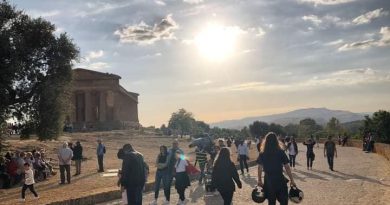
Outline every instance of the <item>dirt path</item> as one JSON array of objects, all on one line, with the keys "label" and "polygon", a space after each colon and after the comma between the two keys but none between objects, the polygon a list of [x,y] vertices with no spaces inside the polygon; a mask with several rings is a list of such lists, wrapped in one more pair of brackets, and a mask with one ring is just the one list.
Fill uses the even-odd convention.
[{"label": "dirt path", "polygon": [[[329,170],[326,163],[326,158],[323,157],[323,152],[322,145],[319,149],[315,148],[316,158],[313,171],[306,170],[305,151],[304,147],[300,145],[300,151],[297,160],[299,164],[293,172],[297,184],[305,192],[305,198],[301,205],[322,205],[337,204],[348,205],[365,204],[386,205],[390,204],[390,162],[384,158],[376,154],[367,154],[356,148],[346,147],[338,147],[339,156],[335,161],[335,173]],[[187,204],[196,204],[215,205],[224,204],[218,193],[213,194],[205,194],[204,187],[194,183],[186,192]],[[237,190],[234,196],[233,204],[238,205],[256,204],[250,199],[250,194],[257,181],[257,170],[254,166],[250,171],[249,175],[241,176],[242,181],[244,182],[243,189]],[[144,195],[144,204],[149,204],[153,199],[153,193],[149,193]],[[113,205],[120,204],[120,199],[109,203],[105,203],[105,205]],[[175,204],[178,200],[177,193],[172,198],[171,204]],[[163,199],[161,196],[158,203],[161,204]],[[164,195],[161,190],[160,196]],[[171,193],[175,193],[173,189]]]}]

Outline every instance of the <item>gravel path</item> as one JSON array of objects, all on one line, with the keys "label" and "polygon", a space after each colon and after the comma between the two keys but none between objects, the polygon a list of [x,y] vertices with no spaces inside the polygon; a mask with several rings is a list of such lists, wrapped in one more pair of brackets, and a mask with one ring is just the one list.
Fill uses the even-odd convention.
[{"label": "gravel path", "polygon": [[[296,183],[300,189],[304,190],[305,198],[301,204],[304,205],[320,205],[339,204],[346,205],[365,204],[386,205],[390,205],[390,162],[383,157],[376,154],[368,154],[363,152],[359,149],[350,147],[338,147],[338,158],[335,159],[335,172],[329,171],[326,160],[323,156],[323,148],[321,144],[319,148],[315,148],[316,159],[312,171],[306,170],[305,147],[299,146],[300,151],[297,157],[298,166],[293,171]],[[187,204],[197,204],[216,205],[223,204],[222,199],[217,192],[213,194],[205,194],[204,187],[194,182],[191,187],[186,190]],[[257,167],[252,167],[249,174],[241,177],[243,183],[243,189],[239,189],[235,192],[233,204],[238,205],[242,205],[255,204],[250,197],[252,189],[257,183]],[[148,193],[144,195],[144,204],[149,204],[153,199],[153,193]],[[172,188],[171,204],[176,204],[178,197],[175,190]],[[109,202],[104,205],[113,205],[120,204],[120,200]],[[160,191],[159,205],[163,199],[163,192]]]}]

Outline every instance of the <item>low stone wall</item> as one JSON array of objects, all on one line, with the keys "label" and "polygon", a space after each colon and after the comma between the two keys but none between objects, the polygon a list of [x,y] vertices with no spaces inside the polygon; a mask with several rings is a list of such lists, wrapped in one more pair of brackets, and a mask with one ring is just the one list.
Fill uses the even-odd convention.
[{"label": "low stone wall", "polygon": [[[383,156],[388,160],[390,160],[390,144],[379,143],[375,143],[374,146],[373,152]],[[363,149],[363,145],[361,140],[349,140],[347,144],[349,146],[358,148]]]},{"label": "low stone wall", "polygon": [[[118,190],[115,190],[96,194],[83,197],[79,198],[71,199],[63,201],[53,202],[46,205],[93,205],[98,203],[102,203],[112,201],[121,198],[121,194],[118,187]],[[152,182],[148,182],[145,186],[145,192],[149,192],[154,190],[154,181]],[[252,167],[256,165],[257,164],[255,160],[248,162],[248,166]],[[196,177],[191,177],[193,182],[194,181],[196,180]],[[236,168],[239,169],[239,165],[236,165]]]}]

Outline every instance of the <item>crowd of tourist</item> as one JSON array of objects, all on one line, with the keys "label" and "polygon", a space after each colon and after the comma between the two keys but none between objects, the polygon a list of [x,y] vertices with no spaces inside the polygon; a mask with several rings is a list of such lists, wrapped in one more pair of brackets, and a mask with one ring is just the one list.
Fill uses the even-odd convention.
[{"label": "crowd of tourist", "polygon": [[7,152],[4,156],[0,156],[0,188],[10,188],[16,185],[19,185],[23,181],[25,173],[25,163],[33,170],[35,181],[43,181],[48,177],[54,174],[52,163],[52,159],[47,159],[45,154],[45,150],[41,149],[42,150],[33,150],[30,152],[22,152],[18,151],[12,152]]},{"label": "crowd of tourist", "polygon": [[[194,166],[199,166],[199,174],[198,178],[199,184],[206,183],[207,174],[211,181],[211,186],[220,192],[225,205],[231,204],[236,186],[241,189],[242,184],[234,164],[231,160],[230,146],[236,145],[237,160],[240,166],[241,174],[249,173],[248,161],[250,148],[252,141],[248,140],[227,138],[228,139],[218,139],[216,144],[212,144],[211,151],[202,146],[198,146],[195,151],[196,157]],[[283,138],[273,133],[270,133],[260,139],[255,143],[259,153],[257,160],[258,166],[258,186],[266,189],[269,204],[274,204],[277,199],[282,204],[287,204],[288,199],[287,182],[292,186],[296,186],[291,173],[291,167],[295,169],[296,157],[299,153],[297,143],[294,137]],[[33,185],[37,181],[43,180],[54,174],[51,159],[46,159],[44,150],[27,152],[7,152],[5,156],[0,157],[0,177],[2,188],[8,188],[17,184],[22,185],[22,202],[25,197],[25,192],[28,188],[37,199],[38,197]],[[179,142],[174,140],[170,149],[165,146],[160,146],[160,151],[156,158],[155,193],[155,199],[152,204],[157,204],[161,183],[163,185],[164,199],[164,204],[170,204],[171,184],[175,182],[174,186],[179,196],[179,205],[185,204],[185,191],[191,185],[188,168],[193,166],[188,160],[182,149],[179,148]],[[135,205],[142,205],[142,195],[149,171],[149,167],[145,162],[142,154],[138,152],[129,144],[125,144],[118,152],[117,157],[122,160],[122,167],[118,174],[118,184],[121,188],[124,204]],[[62,146],[58,151],[58,162],[60,173],[60,184],[71,183],[71,174],[70,165],[74,160],[76,170],[74,175],[80,175],[83,156],[83,147],[78,140],[75,144],[64,142]],[[336,144],[330,135],[324,145],[324,156],[328,160],[329,169],[333,171],[334,159],[337,155]],[[307,169],[312,170],[314,159],[315,161],[314,146],[319,143],[312,136],[306,140],[302,144],[306,146],[306,153]],[[96,153],[98,161],[98,172],[104,172],[103,158],[106,152],[106,147],[99,138],[97,142]],[[283,167],[288,175],[288,180],[283,175]],[[372,149],[369,143],[365,146],[367,150]],[[368,137],[367,142],[373,141],[372,136]],[[262,178],[264,172],[264,181]]]}]

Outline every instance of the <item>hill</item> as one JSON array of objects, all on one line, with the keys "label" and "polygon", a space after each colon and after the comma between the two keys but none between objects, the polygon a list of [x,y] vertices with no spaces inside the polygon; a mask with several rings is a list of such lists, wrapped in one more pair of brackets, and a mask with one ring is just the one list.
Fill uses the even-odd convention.
[{"label": "hill", "polygon": [[290,123],[297,124],[299,123],[299,121],[305,118],[311,118],[315,120],[319,124],[323,125],[327,123],[330,118],[335,117],[342,123],[350,122],[354,121],[363,120],[366,114],[358,113],[354,113],[349,111],[339,110],[332,110],[325,108],[308,108],[304,109],[300,109],[289,112],[277,114],[262,116],[243,118],[244,119],[230,120],[222,121],[209,124],[213,127],[239,129],[252,123],[257,120],[262,121],[269,123],[275,123],[280,124],[284,126]]}]

